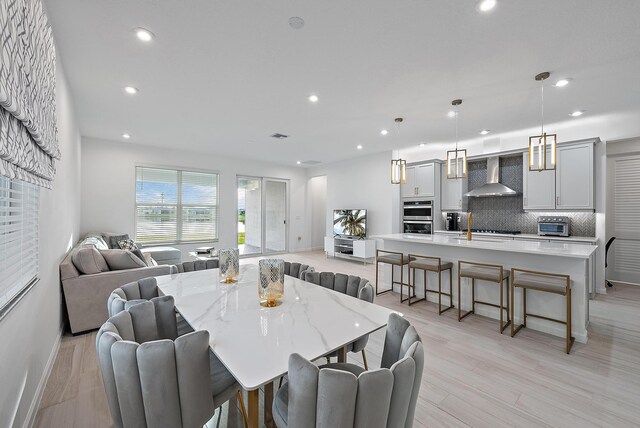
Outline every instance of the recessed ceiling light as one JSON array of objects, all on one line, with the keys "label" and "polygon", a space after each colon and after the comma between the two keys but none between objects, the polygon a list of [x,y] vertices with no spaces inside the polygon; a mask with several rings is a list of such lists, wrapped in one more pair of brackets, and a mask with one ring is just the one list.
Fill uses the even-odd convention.
[{"label": "recessed ceiling light", "polygon": [[570,116],[574,117],[578,117],[583,115],[585,111],[586,110],[578,110],[571,113],[570,112]]},{"label": "recessed ceiling light", "polygon": [[363,146],[362,145],[358,145],[357,148],[358,150],[362,150],[363,148]]},{"label": "recessed ceiling light", "polygon": [[296,162],[298,166],[299,165],[301,164],[301,161],[298,161]]},{"label": "recessed ceiling light", "polygon": [[131,86],[125,86],[124,89],[124,91],[128,94],[132,95],[137,94],[139,90],[135,87]]},{"label": "recessed ceiling light", "polygon": [[318,101],[319,99],[317,95],[310,95],[308,98],[309,101],[313,103],[319,102]]},{"label": "recessed ceiling light", "polygon": [[425,143],[421,143],[420,142],[419,147],[424,147],[425,145]]},{"label": "recessed ceiling light", "polygon": [[454,118],[456,114],[456,112],[452,110],[447,113],[447,116],[450,118]]},{"label": "recessed ceiling light", "polygon": [[123,139],[130,139],[131,137],[131,135],[127,133],[123,133],[122,136]]},{"label": "recessed ceiling light", "polygon": [[562,87],[566,86],[570,83],[572,79],[570,78],[564,78],[557,81],[554,86],[557,87]]},{"label": "recessed ceiling light", "polygon": [[480,132],[481,135],[486,135],[490,133],[490,130],[486,129],[481,131]]},{"label": "recessed ceiling light", "polygon": [[388,134],[388,130],[384,129],[380,131],[381,135],[386,136]]},{"label": "recessed ceiling light", "polygon": [[289,19],[289,23],[290,27],[297,30],[303,28],[305,24],[305,23],[304,19],[300,17],[295,16],[290,18]]},{"label": "recessed ceiling light", "polygon": [[136,37],[140,40],[144,42],[151,42],[154,38],[154,34],[150,31],[146,29],[142,28],[137,28],[135,31]]},{"label": "recessed ceiling light", "polygon": [[478,9],[482,12],[487,12],[495,8],[497,1],[495,0],[483,0],[478,4]]}]

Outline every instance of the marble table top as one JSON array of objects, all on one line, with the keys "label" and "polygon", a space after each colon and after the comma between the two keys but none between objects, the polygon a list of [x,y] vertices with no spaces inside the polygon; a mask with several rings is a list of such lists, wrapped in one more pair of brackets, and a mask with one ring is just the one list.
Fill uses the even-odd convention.
[{"label": "marble table top", "polygon": [[234,284],[220,283],[218,268],[157,277],[158,286],[164,294],[174,296],[176,308],[195,330],[209,330],[211,348],[245,390],[252,390],[280,377],[288,371],[288,359],[290,354],[297,353],[308,359],[315,359],[344,346],[363,336],[386,326],[389,314],[394,311],[285,275],[285,295],[280,306],[270,308],[260,307],[258,295],[258,265],[241,265],[239,280]]}]

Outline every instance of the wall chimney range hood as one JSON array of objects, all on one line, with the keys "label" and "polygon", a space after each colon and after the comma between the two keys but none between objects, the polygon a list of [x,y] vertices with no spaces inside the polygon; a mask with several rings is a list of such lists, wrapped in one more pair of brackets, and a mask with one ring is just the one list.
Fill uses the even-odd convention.
[{"label": "wall chimney range hood", "polygon": [[499,157],[497,156],[487,158],[487,183],[466,193],[464,196],[469,197],[493,197],[514,196],[518,194],[518,192],[500,183],[500,178]]}]

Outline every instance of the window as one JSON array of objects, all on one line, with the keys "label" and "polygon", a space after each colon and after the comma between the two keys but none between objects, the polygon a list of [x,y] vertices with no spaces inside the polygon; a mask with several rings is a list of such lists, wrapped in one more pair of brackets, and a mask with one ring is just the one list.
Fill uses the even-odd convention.
[{"label": "window", "polygon": [[218,174],[157,168],[136,167],[136,241],[146,244],[213,241],[218,239]]},{"label": "window", "polygon": [[0,176],[0,319],[37,280],[38,272],[38,215],[39,187],[25,182]]}]

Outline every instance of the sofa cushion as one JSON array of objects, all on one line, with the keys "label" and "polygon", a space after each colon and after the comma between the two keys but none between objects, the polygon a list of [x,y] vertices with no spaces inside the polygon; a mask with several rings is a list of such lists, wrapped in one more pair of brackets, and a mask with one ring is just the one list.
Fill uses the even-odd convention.
[{"label": "sofa cushion", "polygon": [[101,253],[111,270],[120,270],[137,268],[142,267],[146,267],[146,264],[138,257],[128,250],[110,249],[101,251]]},{"label": "sofa cushion", "polygon": [[177,264],[181,263],[181,250],[173,247],[165,246],[159,246],[155,247],[147,247],[142,249],[142,253],[145,254],[149,253],[158,264]]},{"label": "sofa cushion", "polygon": [[76,250],[72,256],[72,261],[77,270],[83,274],[94,274],[108,271],[110,270],[108,265],[101,253],[92,245],[87,245]]},{"label": "sofa cushion", "polygon": [[94,246],[99,250],[104,250],[109,248],[108,245],[102,236],[93,234],[87,234],[80,244],[80,246],[92,245]]}]

